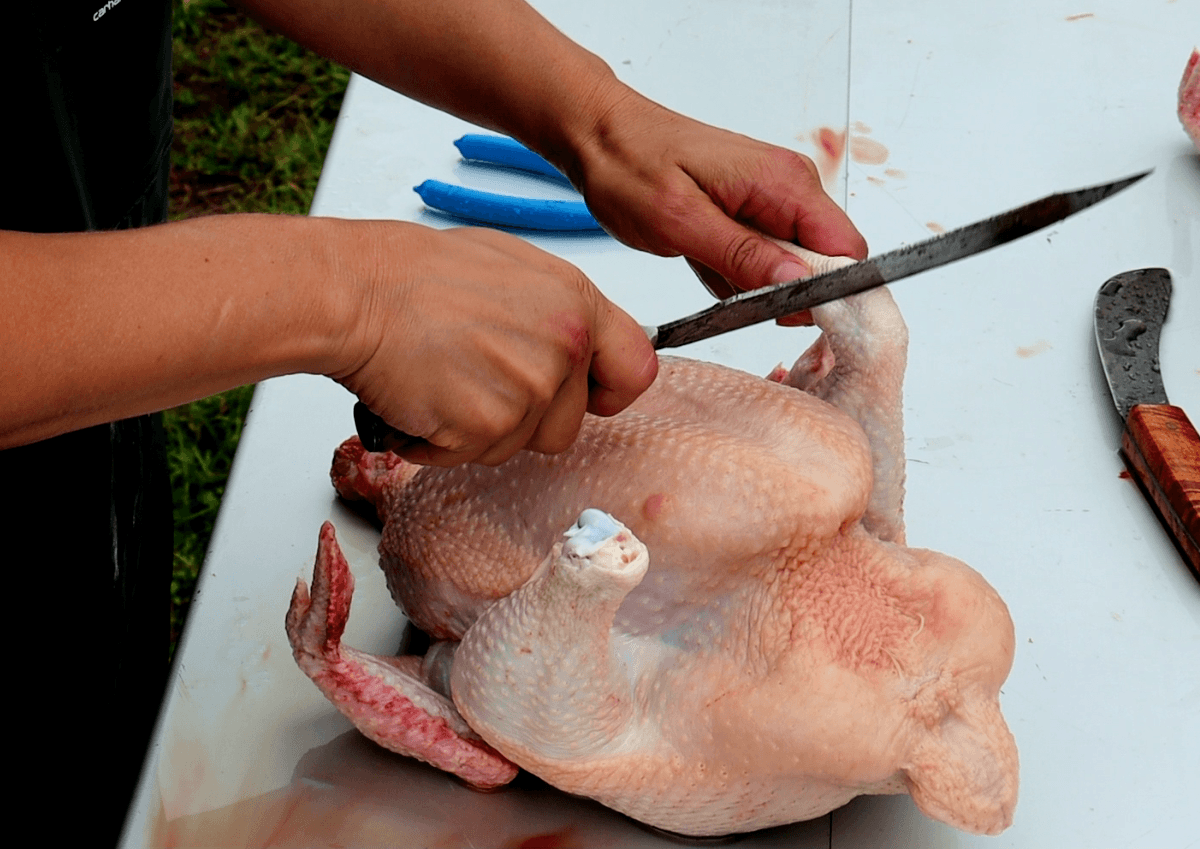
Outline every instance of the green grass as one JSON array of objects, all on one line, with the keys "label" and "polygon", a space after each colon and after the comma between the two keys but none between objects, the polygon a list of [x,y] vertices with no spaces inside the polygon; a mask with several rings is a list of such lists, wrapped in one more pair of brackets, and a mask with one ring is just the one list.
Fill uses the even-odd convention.
[{"label": "green grass", "polygon": [[217,513],[254,387],[246,386],[166,411],[164,415],[173,497],[174,521],[174,551],[171,587],[171,654],[174,649],[184,622]]},{"label": "green grass", "polygon": [[[175,133],[172,156],[171,219],[176,220],[207,214],[246,212],[307,214],[349,76],[347,71],[264,29],[218,0],[174,0]],[[252,387],[243,387],[165,412],[175,516],[175,547],[172,576],[170,655],[182,630],[250,400]]]},{"label": "green grass", "polygon": [[283,36],[270,33],[218,0],[175,0],[175,141],[173,153],[172,218],[214,212],[270,212],[303,214],[308,211],[349,75],[346,70],[308,52]]}]

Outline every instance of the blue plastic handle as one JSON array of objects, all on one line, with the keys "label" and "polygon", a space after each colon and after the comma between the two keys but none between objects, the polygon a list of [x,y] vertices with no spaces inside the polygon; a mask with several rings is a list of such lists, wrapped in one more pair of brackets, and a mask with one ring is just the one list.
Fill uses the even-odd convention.
[{"label": "blue plastic handle", "polygon": [[468,220],[515,228],[555,231],[572,231],[597,230],[601,228],[582,201],[551,200],[516,197],[480,191],[433,180],[428,180],[413,188],[427,206]]},{"label": "blue plastic handle", "polygon": [[453,142],[465,160],[489,163],[528,171],[549,177],[569,186],[570,182],[567,178],[545,159],[510,137],[475,134],[468,134]]}]

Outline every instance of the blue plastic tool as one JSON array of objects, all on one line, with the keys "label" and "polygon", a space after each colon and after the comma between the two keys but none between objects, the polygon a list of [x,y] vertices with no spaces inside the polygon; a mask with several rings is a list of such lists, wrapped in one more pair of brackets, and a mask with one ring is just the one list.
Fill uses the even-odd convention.
[{"label": "blue plastic tool", "polygon": [[[435,180],[428,180],[413,188],[428,207],[471,221],[505,227],[554,231],[585,231],[602,229],[582,201],[540,199],[504,195],[462,187]],[[546,160],[514,140],[503,137],[470,134],[454,142],[465,159],[538,173],[569,185],[569,181]]]},{"label": "blue plastic tool", "polygon": [[428,180],[413,188],[427,206],[469,220],[508,227],[545,230],[572,231],[601,229],[582,201],[553,200],[526,198],[480,191],[433,180]]},{"label": "blue plastic tool", "polygon": [[505,166],[528,171],[549,177],[566,185],[571,185],[567,177],[559,171],[545,159],[519,142],[509,137],[478,134],[468,134],[453,142],[465,160]]}]

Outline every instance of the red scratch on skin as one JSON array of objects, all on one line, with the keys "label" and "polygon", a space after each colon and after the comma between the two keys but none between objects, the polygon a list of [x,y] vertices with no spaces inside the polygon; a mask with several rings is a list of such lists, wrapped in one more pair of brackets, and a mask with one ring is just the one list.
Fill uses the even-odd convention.
[{"label": "red scratch on skin", "polygon": [[590,362],[592,350],[591,338],[588,329],[572,317],[565,314],[552,316],[551,320],[567,341],[567,353],[572,367],[577,368]]}]

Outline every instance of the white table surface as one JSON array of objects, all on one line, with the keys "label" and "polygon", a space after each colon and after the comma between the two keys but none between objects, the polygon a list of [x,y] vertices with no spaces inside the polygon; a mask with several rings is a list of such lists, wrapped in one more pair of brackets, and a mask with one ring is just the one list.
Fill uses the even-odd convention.
[{"label": "white table surface", "polygon": [[[906,797],[864,797],[819,820],[752,835],[739,845],[814,847],[1200,847],[1200,589],[1134,484],[1120,477],[1119,424],[1100,373],[1091,332],[1092,299],[1108,276],[1144,266],[1168,266],[1176,289],[1162,344],[1162,371],[1169,397],[1200,423],[1200,161],[1174,116],[1175,91],[1187,56],[1200,38],[1200,0],[924,0],[609,1],[540,0],[535,4],[564,31],[605,58],[622,79],[678,111],[813,155],[827,169],[828,187],[879,253],[1042,196],[1155,168],[1140,185],[1047,231],[893,287],[912,332],[905,400],[909,541],[961,557],[992,581],[1010,606],[1019,642],[1001,704],[1021,751],[1021,796],[1013,826],[999,838],[976,838],[925,819]],[[485,796],[363,741],[293,664],[282,625],[294,579],[309,576],[320,522],[332,518],[359,584],[345,641],[370,651],[394,651],[403,624],[376,565],[377,531],[337,502],[327,477],[332,448],[353,432],[350,394],[321,377],[296,376],[264,382],[257,390],[123,846],[514,846],[541,834],[545,845],[672,845],[613,813],[534,784]],[[356,77],[352,81],[313,206],[313,214],[451,223],[424,210],[410,188],[428,177],[514,193],[556,192],[540,179],[496,175],[460,162],[451,141],[472,128]],[[605,236],[545,236],[531,241],[576,263],[609,295],[643,323],[661,323],[710,303],[682,262],[637,254]],[[695,345],[682,353],[763,373],[807,347],[812,332],[764,326]],[[845,154],[829,161],[812,141],[821,128],[848,134]]]}]

